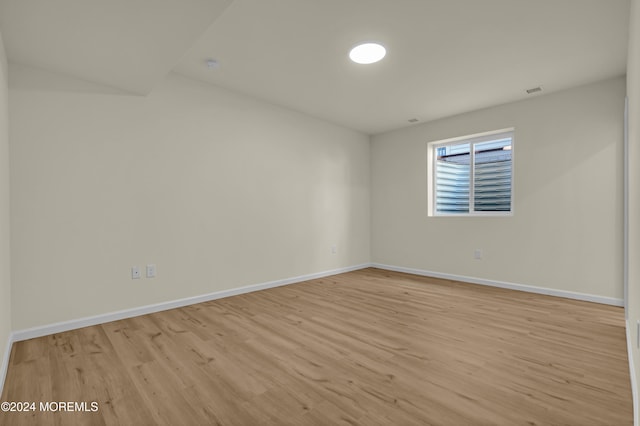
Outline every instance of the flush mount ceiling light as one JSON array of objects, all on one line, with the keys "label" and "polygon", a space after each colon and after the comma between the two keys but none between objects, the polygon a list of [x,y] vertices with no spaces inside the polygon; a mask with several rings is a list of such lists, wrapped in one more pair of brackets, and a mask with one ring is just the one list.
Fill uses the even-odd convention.
[{"label": "flush mount ceiling light", "polygon": [[371,64],[380,61],[386,55],[386,51],[385,47],[378,43],[364,43],[356,46],[350,51],[349,56],[352,61],[361,64]]}]

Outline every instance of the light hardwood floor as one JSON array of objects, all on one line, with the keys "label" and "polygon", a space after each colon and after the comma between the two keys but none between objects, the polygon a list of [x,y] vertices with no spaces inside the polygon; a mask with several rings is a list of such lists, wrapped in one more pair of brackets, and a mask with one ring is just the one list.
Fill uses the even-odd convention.
[{"label": "light hardwood floor", "polygon": [[578,425],[632,425],[632,405],[622,308],[372,269],[358,271],[29,340],[14,344],[2,401],[97,401],[98,412],[56,412],[0,413],[1,425],[216,425]]}]

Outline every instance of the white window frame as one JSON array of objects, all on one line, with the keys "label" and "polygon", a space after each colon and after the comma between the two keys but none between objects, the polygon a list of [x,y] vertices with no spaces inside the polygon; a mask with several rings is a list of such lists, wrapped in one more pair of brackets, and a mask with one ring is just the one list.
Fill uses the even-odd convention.
[{"label": "white window frame", "polygon": [[[469,135],[442,140],[435,141],[427,143],[427,161],[428,169],[427,173],[428,201],[428,216],[435,217],[459,217],[482,216],[513,216],[514,212],[514,193],[515,159],[515,128],[507,128],[503,129]],[[474,144],[490,141],[508,135],[511,139],[511,196],[510,211],[474,211],[474,184],[474,167],[470,167],[469,206],[469,212],[457,213],[442,213],[436,211],[436,193],[435,189],[436,181],[436,174],[437,148],[450,145],[466,144],[470,144],[471,165],[475,164],[475,153]]]}]

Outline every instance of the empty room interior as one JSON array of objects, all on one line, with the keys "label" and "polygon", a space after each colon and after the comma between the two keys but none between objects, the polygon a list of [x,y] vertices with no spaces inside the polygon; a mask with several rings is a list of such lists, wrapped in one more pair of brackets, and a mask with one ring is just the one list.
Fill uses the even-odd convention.
[{"label": "empty room interior", "polygon": [[640,29],[640,0],[28,0],[0,0],[0,425],[640,425],[637,388],[640,371]]}]

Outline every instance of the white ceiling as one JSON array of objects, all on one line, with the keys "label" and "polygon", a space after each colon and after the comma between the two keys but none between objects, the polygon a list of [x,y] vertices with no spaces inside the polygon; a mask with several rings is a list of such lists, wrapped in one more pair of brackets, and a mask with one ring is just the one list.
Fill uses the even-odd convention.
[{"label": "white ceiling", "polygon": [[137,94],[146,95],[178,63],[185,53],[232,1],[229,0],[0,0],[0,28],[9,62],[42,68]]},{"label": "white ceiling", "polygon": [[[626,66],[629,0],[135,0],[0,0],[0,31],[4,39],[9,61],[56,71],[138,93],[148,93],[159,80],[171,70],[202,81],[221,86],[371,134],[410,125],[407,120],[415,117],[422,122],[528,97],[524,90],[542,84],[543,94],[624,74]],[[351,47],[360,41],[381,41],[387,48],[387,57],[377,64],[367,66],[351,63],[347,56]],[[204,62],[211,57],[219,61],[220,67],[210,71]]]}]

